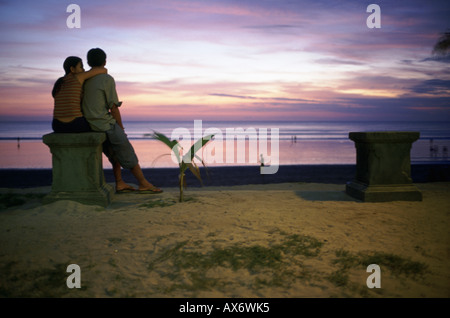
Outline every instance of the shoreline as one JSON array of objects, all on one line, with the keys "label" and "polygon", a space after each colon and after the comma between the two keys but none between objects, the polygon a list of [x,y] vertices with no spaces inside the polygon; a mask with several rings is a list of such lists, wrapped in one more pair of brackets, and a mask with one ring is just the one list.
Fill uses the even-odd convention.
[{"label": "shoreline", "polygon": [[[208,167],[208,175],[205,168],[200,168],[204,186],[225,186],[259,184],[269,184],[298,182],[311,183],[345,184],[354,179],[357,165],[347,164],[319,164],[317,165],[280,165],[278,172],[272,175],[261,175],[259,166],[234,166]],[[51,186],[52,180],[52,169],[0,169],[0,188],[29,188],[47,186]],[[411,175],[414,183],[441,182],[450,181],[450,165],[446,163],[428,163],[424,164],[411,164]],[[179,170],[175,168],[143,168],[144,175],[154,184],[160,187],[177,187]],[[187,187],[201,187],[200,183],[190,172],[186,172]],[[105,167],[104,171],[106,183],[114,183],[114,178],[112,170]],[[122,170],[124,180],[129,183],[136,182],[130,171]]]}]

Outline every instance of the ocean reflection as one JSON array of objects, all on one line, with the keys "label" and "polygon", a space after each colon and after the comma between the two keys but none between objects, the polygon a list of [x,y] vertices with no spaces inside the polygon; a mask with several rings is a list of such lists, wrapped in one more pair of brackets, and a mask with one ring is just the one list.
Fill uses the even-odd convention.
[{"label": "ocean reflection", "polygon": [[[298,140],[293,139],[279,141],[279,165],[314,164],[356,164],[356,152],[353,141],[347,140]],[[52,160],[49,148],[39,140],[10,140],[0,142],[0,168],[31,168],[36,169],[52,167]],[[170,149],[159,141],[151,140],[131,140],[139,159],[142,168],[158,168],[177,167],[170,154]],[[202,150],[207,152],[204,158],[209,158],[208,166],[251,165],[260,165],[260,156],[259,149],[250,147],[247,139],[245,147],[245,162],[237,160],[237,152],[243,149],[238,147],[237,142],[234,143],[234,160],[227,160],[225,140],[222,152],[217,144],[212,144]],[[433,142],[434,152],[430,155],[430,139],[421,139],[412,144],[411,155],[411,163],[444,161],[448,160],[447,145],[439,140]],[[266,161],[276,154],[271,152],[270,142],[268,141]],[[103,164],[106,169],[112,167],[104,155],[103,155]],[[248,153],[252,149],[256,153]]]}]

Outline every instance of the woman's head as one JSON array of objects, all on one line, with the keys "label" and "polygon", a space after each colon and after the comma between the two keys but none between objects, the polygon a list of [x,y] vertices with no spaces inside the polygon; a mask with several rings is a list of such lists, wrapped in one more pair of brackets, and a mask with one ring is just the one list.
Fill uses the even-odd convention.
[{"label": "woman's head", "polygon": [[[77,74],[78,73],[84,72],[83,64],[81,58],[74,56],[70,56],[65,59],[63,66],[66,75],[73,73]],[[55,83],[52,92],[52,96],[55,97],[55,96],[59,91],[64,81],[64,77],[60,77]]]},{"label": "woman's head", "polygon": [[84,70],[82,60],[81,58],[74,56],[70,56],[66,58],[63,65],[64,70],[66,75],[72,72],[75,73],[84,72]]}]

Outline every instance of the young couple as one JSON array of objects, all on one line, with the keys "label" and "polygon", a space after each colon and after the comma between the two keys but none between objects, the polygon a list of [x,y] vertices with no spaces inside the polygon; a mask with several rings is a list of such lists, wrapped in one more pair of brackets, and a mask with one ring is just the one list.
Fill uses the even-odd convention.
[{"label": "young couple", "polygon": [[67,58],[63,65],[66,74],[55,82],[52,94],[54,101],[54,109],[52,127],[55,133],[74,133],[94,131],[106,133],[107,139],[103,146],[103,153],[107,156],[113,167],[117,192],[127,192],[136,190],[122,180],[121,168],[130,169],[140,185],[137,190],[142,193],[159,193],[163,191],[151,184],[145,177],[139,165],[137,156],[124,131],[119,108],[122,103],[118,99],[114,78],[107,74],[105,52],[98,48],[90,50],[86,56],[91,70],[85,72],[81,58],[71,56]]}]

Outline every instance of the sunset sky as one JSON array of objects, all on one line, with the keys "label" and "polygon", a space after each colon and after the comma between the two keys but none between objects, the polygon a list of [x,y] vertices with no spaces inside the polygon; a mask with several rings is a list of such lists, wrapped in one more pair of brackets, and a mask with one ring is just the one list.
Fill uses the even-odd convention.
[{"label": "sunset sky", "polygon": [[[450,120],[450,58],[431,55],[433,47],[442,34],[450,29],[450,4],[448,0],[333,1],[329,0],[173,0],[128,1],[119,0],[97,1],[74,0],[36,1],[1,0],[0,8],[0,120],[31,119],[52,119],[53,100],[50,93],[56,79],[64,74],[62,64],[67,55],[81,56],[87,70],[86,52],[93,47],[101,47],[107,54],[107,69],[116,81],[119,99],[123,101],[122,116],[127,120],[345,120],[357,121],[368,120]],[[81,7],[81,28],[68,28],[66,21],[71,13],[65,11],[71,2]],[[368,28],[366,21],[371,13],[366,12],[367,6],[373,3],[381,7],[381,28]]]}]

